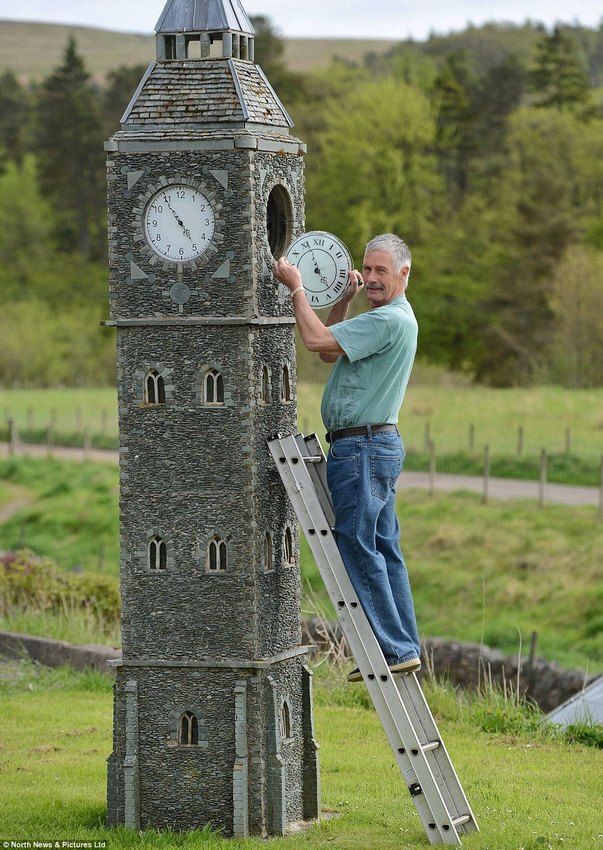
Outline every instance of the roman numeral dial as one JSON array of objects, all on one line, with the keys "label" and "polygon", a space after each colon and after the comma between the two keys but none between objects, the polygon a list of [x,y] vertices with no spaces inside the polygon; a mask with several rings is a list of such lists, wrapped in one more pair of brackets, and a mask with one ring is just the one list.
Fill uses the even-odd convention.
[{"label": "roman numeral dial", "polygon": [[285,258],[299,269],[308,300],[313,308],[318,309],[335,304],[345,295],[349,281],[348,274],[353,267],[352,258],[346,246],[338,237],[323,231],[313,231],[301,235],[290,245]]}]

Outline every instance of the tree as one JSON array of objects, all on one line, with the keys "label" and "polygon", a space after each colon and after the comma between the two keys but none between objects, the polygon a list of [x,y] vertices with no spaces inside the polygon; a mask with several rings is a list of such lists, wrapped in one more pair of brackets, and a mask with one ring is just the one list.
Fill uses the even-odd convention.
[{"label": "tree", "polygon": [[551,378],[573,388],[599,387],[603,385],[603,252],[575,244],[569,248],[560,262],[555,268],[551,283],[550,301],[554,324],[553,336],[550,350],[551,368]]},{"label": "tree", "polygon": [[120,126],[120,121],[146,70],[146,66],[141,65],[121,66],[107,74],[106,82],[101,101],[103,126],[103,135],[107,138],[117,131]]},{"label": "tree", "polygon": [[551,35],[545,35],[537,46],[537,55],[530,76],[532,88],[537,97],[536,105],[542,107],[552,107],[559,110],[584,111],[591,104],[591,91],[587,73],[577,56],[577,45],[569,33],[556,26]]},{"label": "tree", "polygon": [[35,112],[34,150],[37,156],[39,185],[42,192],[52,204],[57,216],[56,235],[62,250],[76,250],[91,258],[104,256],[105,189],[103,139],[97,90],[90,84],[90,78],[83,61],[77,52],[75,40],[71,37],[66,48],[62,64],[44,82],[39,92]]},{"label": "tree", "polygon": [[491,190],[491,196],[498,209],[499,229],[496,239],[504,248],[504,259],[492,276],[490,292],[483,304],[483,313],[489,317],[482,332],[484,342],[476,373],[478,379],[500,386],[532,383],[540,378],[546,369],[553,322],[549,294],[553,271],[569,245],[584,237],[583,202],[587,196],[588,187],[577,166],[580,153],[579,141],[585,125],[571,112],[525,107],[515,113],[510,122],[508,138],[508,161]]},{"label": "tree", "polygon": [[288,70],[284,61],[285,43],[273,27],[269,18],[265,16],[252,16],[251,21],[255,31],[255,61],[261,66],[269,81],[285,105],[293,103],[303,96],[303,77]]},{"label": "tree", "polygon": [[464,51],[457,51],[447,57],[444,66],[434,82],[433,93],[437,108],[437,128],[436,141],[438,156],[449,190],[455,198],[454,205],[458,207],[462,201],[468,188],[469,178],[469,161],[473,146],[473,128],[474,116],[469,91],[472,81],[470,69]]},{"label": "tree", "polygon": [[319,150],[308,163],[308,217],[312,227],[331,230],[343,238],[353,252],[361,250],[368,239],[378,232],[393,231],[415,244],[428,235],[433,212],[441,196],[442,188],[433,153],[435,124],[428,98],[417,89],[392,78],[373,81],[358,81],[354,88],[324,104],[325,130],[318,135]]},{"label": "tree", "polygon": [[0,76],[0,168],[4,161],[11,161],[21,168],[25,152],[24,135],[24,130],[29,119],[31,108],[30,99],[28,94],[11,71],[7,71]]}]

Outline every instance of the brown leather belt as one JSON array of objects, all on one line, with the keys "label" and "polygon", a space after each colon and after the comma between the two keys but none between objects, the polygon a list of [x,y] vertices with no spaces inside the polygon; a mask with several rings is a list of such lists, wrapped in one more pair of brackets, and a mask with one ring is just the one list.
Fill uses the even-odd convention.
[{"label": "brown leather belt", "polygon": [[369,436],[376,433],[392,431],[397,431],[397,426],[393,424],[383,424],[381,425],[374,425],[354,427],[330,432],[325,435],[326,439],[329,444],[333,443],[335,440],[347,437],[360,436]]}]

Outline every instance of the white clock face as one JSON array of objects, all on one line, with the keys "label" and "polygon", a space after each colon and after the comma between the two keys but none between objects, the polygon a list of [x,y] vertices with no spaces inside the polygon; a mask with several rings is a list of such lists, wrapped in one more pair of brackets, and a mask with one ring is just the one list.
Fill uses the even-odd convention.
[{"label": "white clock face", "polygon": [[348,274],[352,267],[352,261],[349,251],[341,240],[329,233],[321,231],[312,231],[297,238],[288,249],[286,258],[299,269],[308,301],[313,308],[318,309],[335,304],[344,296],[349,284]]},{"label": "white clock face", "polygon": [[206,251],[212,239],[215,228],[215,217],[211,204],[201,191],[189,185],[173,184],[162,189],[153,196],[147,205],[144,216],[144,230],[147,241],[154,252],[164,259],[175,262],[184,262],[194,260]]}]

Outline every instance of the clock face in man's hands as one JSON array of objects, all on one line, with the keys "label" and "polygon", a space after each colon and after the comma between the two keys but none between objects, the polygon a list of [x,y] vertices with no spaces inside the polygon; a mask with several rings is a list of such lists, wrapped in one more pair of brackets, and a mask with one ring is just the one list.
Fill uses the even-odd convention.
[{"label": "clock face in man's hands", "polygon": [[322,231],[312,231],[303,234],[295,240],[287,250],[286,259],[299,269],[308,301],[315,310],[335,304],[345,295],[349,284],[349,273],[353,267],[351,255],[343,242],[332,234]]},{"label": "clock face in man's hands", "polygon": [[177,263],[194,260],[202,255],[211,243],[215,228],[215,216],[211,204],[202,192],[193,186],[182,184],[173,184],[167,186],[154,194],[147,205],[144,216],[144,234],[151,249],[163,259]]}]

